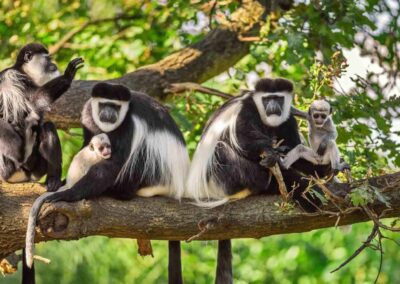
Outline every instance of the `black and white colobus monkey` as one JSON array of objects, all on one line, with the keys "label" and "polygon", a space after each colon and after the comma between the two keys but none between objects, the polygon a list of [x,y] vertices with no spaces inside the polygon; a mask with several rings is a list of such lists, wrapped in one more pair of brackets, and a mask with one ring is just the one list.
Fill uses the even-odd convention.
[{"label": "black and white colobus monkey", "polygon": [[[47,198],[47,202],[64,201],[75,201],[87,198],[92,198],[104,194],[120,199],[131,199],[137,196],[147,197],[157,195],[169,196],[178,199],[184,195],[185,187],[185,182],[190,161],[183,137],[178,127],[166,108],[146,94],[131,91],[122,85],[99,83],[94,86],[91,99],[85,104],[82,113],[82,123],[84,130],[84,146],[88,145],[93,136],[105,132],[111,141],[112,155],[110,159],[103,160],[91,167],[85,176],[70,188],[64,191],[56,192]],[[180,243],[176,241],[169,244],[170,252],[169,283],[182,283],[180,261]]]},{"label": "black and white colobus monkey", "polygon": [[[110,158],[112,153],[110,140],[106,134],[102,133],[93,137],[88,145],[82,148],[74,157],[70,165],[67,175],[65,185],[58,189],[59,192],[70,188],[79,181],[82,177],[86,175],[90,168],[101,161]],[[38,198],[35,201],[31,208],[29,216],[26,236],[25,253],[26,263],[29,268],[33,266],[34,247],[35,225],[36,227],[37,218],[42,205],[54,192],[48,192],[43,194]]]},{"label": "black and white colobus monkey", "polygon": [[[211,207],[222,205],[232,199],[244,198],[250,194],[279,194],[277,181],[270,177],[268,168],[274,165],[279,159],[279,153],[273,147],[275,142],[283,139],[282,148],[292,149],[301,143],[297,122],[291,112],[291,106],[293,94],[293,86],[290,81],[283,79],[262,79],[257,82],[254,92],[249,92],[228,101],[212,116],[203,132],[202,136],[194,155],[188,177],[187,187],[188,193],[200,206]],[[316,166],[300,158],[289,170],[282,169],[282,174],[288,190],[292,190],[292,186],[295,182],[298,186],[292,197],[307,209],[312,210],[311,206],[302,195],[303,191],[307,188],[308,182],[302,179],[300,172],[307,174],[312,174],[316,171],[322,176],[327,169],[321,166]],[[230,240],[224,240],[219,243],[216,283],[232,283],[231,250]],[[262,153],[269,154],[265,159],[261,158]],[[204,201],[204,199],[211,199],[214,201]]]},{"label": "black and white colobus monkey", "polygon": [[283,167],[287,169],[300,158],[305,159],[314,164],[324,165],[331,164],[331,168],[335,171],[351,170],[349,166],[346,162],[341,162],[341,158],[339,150],[336,143],[337,135],[337,130],[332,118],[332,108],[326,100],[314,100],[311,104],[308,111],[305,116],[308,122],[308,138],[311,148],[301,144],[296,146],[295,148],[288,152],[282,162]]},{"label": "black and white colobus monkey", "polygon": [[35,181],[47,174],[46,186],[49,191],[55,191],[61,184],[61,148],[55,126],[50,122],[43,122],[44,112],[49,110],[51,104],[67,91],[78,69],[83,66],[82,58],[76,58],[70,62],[64,74],[60,75],[57,65],[53,63],[46,48],[42,44],[32,43],[24,46],[17,55],[16,63],[11,67],[0,72],[0,176],[3,181],[16,182]]}]

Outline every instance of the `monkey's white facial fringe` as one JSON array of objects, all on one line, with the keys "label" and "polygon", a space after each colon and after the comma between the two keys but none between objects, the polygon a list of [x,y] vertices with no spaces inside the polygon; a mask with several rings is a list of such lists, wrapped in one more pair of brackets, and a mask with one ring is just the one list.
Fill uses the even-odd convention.
[{"label": "monkey's white facial fringe", "polygon": [[[168,188],[168,196],[179,199],[185,196],[185,182],[190,161],[186,148],[174,135],[165,130],[155,130],[149,129],[147,123],[142,119],[132,114],[132,118],[134,125],[134,135],[132,141],[130,154],[119,174],[117,178],[117,183],[130,176],[136,167],[142,167],[143,171],[142,178],[150,178],[150,183],[153,179],[154,183],[152,186],[162,185]],[[138,165],[139,155],[144,155],[145,160],[145,164]],[[161,176],[161,180],[159,184],[155,182],[159,180],[159,176]]]},{"label": "monkey's white facial fringe", "polygon": [[24,120],[25,114],[27,113],[29,114],[34,111],[31,105],[28,100],[28,95],[30,94],[25,94],[24,91],[25,87],[21,84],[21,79],[22,74],[15,70],[7,70],[3,75],[0,85],[0,114],[2,115],[2,119],[10,123],[19,123]]},{"label": "monkey's white facial fringe", "polygon": [[[99,128],[104,132],[110,132],[114,130],[120,126],[124,120],[127,114],[129,107],[129,101],[119,101],[102,98],[91,98],[92,116],[94,121]],[[114,123],[110,123],[102,122],[99,117],[99,103],[108,103],[120,106],[121,107],[119,112],[117,121]]]},{"label": "monkey's white facial fringe", "polygon": [[[192,160],[187,183],[188,197],[194,199],[197,205],[205,207],[216,207],[228,201],[225,197],[224,190],[213,177],[213,173],[218,166],[215,160],[215,151],[216,147],[226,147],[228,150],[233,148],[238,152],[242,151],[238,143],[236,133],[236,123],[238,115],[241,111],[243,98],[239,98],[222,112],[215,119],[209,126],[198,145]],[[229,145],[219,142],[222,135],[227,135],[231,144]],[[217,201],[203,201],[201,199],[212,199]],[[209,174],[211,177],[209,182],[207,178]],[[232,154],[236,154],[236,152],[232,150]]]},{"label": "monkey's white facial fringe", "polygon": [[53,72],[48,72],[44,69],[47,63],[47,59],[46,58],[47,54],[35,54],[31,60],[28,63],[24,64],[22,68],[25,73],[32,79],[37,86],[42,86],[51,80],[59,76],[60,76],[60,72],[57,70]]},{"label": "monkey's white facial fringe", "polygon": [[[290,115],[290,111],[293,95],[290,93],[285,92],[281,93],[256,93],[253,95],[253,99],[259,113],[261,119],[265,125],[272,127],[276,127],[280,125],[286,121],[289,117]],[[265,108],[262,102],[262,99],[271,95],[276,96],[284,97],[284,103],[281,115],[271,115],[267,116]]]}]

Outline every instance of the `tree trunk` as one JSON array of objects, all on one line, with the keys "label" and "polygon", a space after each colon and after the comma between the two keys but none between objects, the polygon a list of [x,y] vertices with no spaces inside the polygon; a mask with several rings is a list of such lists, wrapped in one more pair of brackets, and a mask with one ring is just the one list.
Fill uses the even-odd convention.
[{"label": "tree trunk", "polygon": [[[102,235],[110,237],[116,237],[161,240],[187,240],[199,233],[201,228],[208,224],[209,229],[194,239],[207,240],[241,238],[259,238],[271,235],[305,232],[316,229],[334,226],[338,219],[324,214],[309,214],[297,209],[289,211],[282,211],[276,204],[280,202],[280,196],[253,196],[242,200],[233,202],[215,209],[205,209],[197,207],[184,200],[180,203],[169,198],[136,198],[130,201],[121,201],[103,197],[92,200],[84,200],[73,203],[60,202],[43,206],[38,224],[36,242],[57,239],[71,240],[93,235]],[[33,184],[13,185],[3,183],[0,192],[0,259],[19,249],[23,248],[28,214],[33,201],[45,190],[38,185]],[[392,209],[386,212],[385,217],[400,216],[400,172],[398,173],[369,179],[369,183],[378,188],[391,201]],[[339,225],[351,224],[365,221],[369,219],[360,209],[341,216]],[[346,184],[336,184],[329,188],[344,197],[351,188]],[[387,208],[379,202],[375,202],[371,207],[378,213]],[[337,210],[331,204],[322,209],[333,211]],[[353,183],[352,188],[359,186],[365,182],[360,181]]]}]

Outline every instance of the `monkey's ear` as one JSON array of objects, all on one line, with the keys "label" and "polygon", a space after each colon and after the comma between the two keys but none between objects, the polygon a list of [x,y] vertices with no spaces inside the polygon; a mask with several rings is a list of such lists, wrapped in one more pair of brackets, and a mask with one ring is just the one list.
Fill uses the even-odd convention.
[{"label": "monkey's ear", "polygon": [[333,108],[334,107],[330,106],[330,114],[332,114]]},{"label": "monkey's ear", "polygon": [[312,116],[311,115],[311,108],[309,108],[308,111],[308,115]]},{"label": "monkey's ear", "polygon": [[34,54],[30,51],[26,51],[28,52],[25,52],[24,56],[24,60],[26,63],[30,61],[32,59],[33,55]]}]

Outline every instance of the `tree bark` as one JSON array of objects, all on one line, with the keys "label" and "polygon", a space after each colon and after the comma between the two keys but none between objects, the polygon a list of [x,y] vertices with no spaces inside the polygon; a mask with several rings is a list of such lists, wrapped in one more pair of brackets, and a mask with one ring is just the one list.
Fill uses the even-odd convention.
[{"label": "tree bark", "polygon": [[[69,240],[95,235],[114,237],[160,240],[187,240],[200,232],[199,224],[208,224],[209,229],[195,238],[201,240],[207,240],[241,238],[259,238],[271,235],[305,232],[316,229],[330,227],[335,225],[337,218],[323,214],[308,214],[297,208],[284,212],[275,205],[281,201],[280,196],[253,196],[242,200],[233,202],[219,208],[207,209],[196,207],[186,200],[179,202],[171,199],[158,197],[154,198],[136,198],[130,201],[121,201],[103,197],[92,200],[84,200],[73,203],[60,202],[53,204],[45,204],[42,209],[37,228],[36,242],[58,239]],[[36,184],[30,184],[12,185],[3,183],[0,192],[0,259],[23,247],[28,214],[33,201],[45,190]],[[400,216],[400,172],[398,173],[369,179],[370,185],[377,187],[388,198],[393,206],[384,217]],[[339,225],[351,224],[365,221],[369,219],[360,209],[340,217]],[[350,189],[349,184],[335,184],[329,189],[344,196]],[[379,202],[375,202],[371,207],[378,213],[387,208]],[[366,181],[359,181],[352,184],[352,188],[359,186]],[[334,211],[333,205],[327,205],[324,209]]]}]

